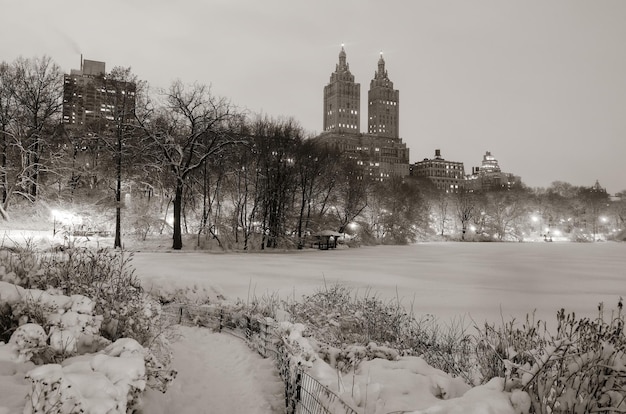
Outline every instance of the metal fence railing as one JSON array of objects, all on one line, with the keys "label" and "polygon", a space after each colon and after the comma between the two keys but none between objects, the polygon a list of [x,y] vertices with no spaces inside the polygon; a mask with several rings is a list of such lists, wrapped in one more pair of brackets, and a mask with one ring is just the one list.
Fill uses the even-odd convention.
[{"label": "metal fence railing", "polygon": [[239,311],[235,311],[215,305],[195,305],[169,304],[163,306],[163,316],[168,323],[181,325],[206,327],[219,332],[227,332],[243,339],[262,356],[267,358],[271,356],[275,359],[278,371],[284,383],[285,391],[285,410],[287,414],[359,414],[334,392],[307,373],[305,369],[294,362],[284,344],[276,332],[276,325],[273,320],[253,317]]},{"label": "metal fence railing", "polygon": [[299,414],[324,414],[328,413],[337,414],[357,414],[357,412],[340,399],[337,395],[303,370],[300,367],[296,373],[296,392],[300,410],[295,411]]}]

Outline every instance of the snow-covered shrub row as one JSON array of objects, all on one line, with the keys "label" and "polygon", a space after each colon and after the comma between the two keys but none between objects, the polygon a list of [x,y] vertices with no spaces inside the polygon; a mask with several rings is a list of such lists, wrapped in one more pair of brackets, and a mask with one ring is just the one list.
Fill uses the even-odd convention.
[{"label": "snow-covered shrub row", "polygon": [[[30,398],[33,412],[71,412],[54,410],[68,407],[85,412],[125,412],[138,405],[138,397],[146,386],[164,392],[177,373],[170,369],[171,352],[160,317],[161,305],[144,293],[128,268],[129,258],[106,251],[88,252],[83,250],[53,255],[38,255],[30,251],[13,253],[4,251],[0,252],[0,281],[0,302],[0,325],[3,335],[0,344],[0,360],[16,363],[30,361],[42,366],[29,373],[33,386]],[[132,353],[141,360],[141,369],[134,370],[137,374],[132,376],[126,375],[123,369],[119,372],[110,372],[108,378],[118,391],[103,387],[80,391],[74,380],[103,384],[103,369],[95,368],[104,355],[117,358],[127,354],[118,350],[121,342],[127,345],[132,342]],[[104,399],[117,408],[112,411],[85,411],[85,398]],[[106,365],[133,366],[138,362],[107,360]],[[94,361],[89,369],[84,363],[77,372],[76,359]],[[130,384],[126,394],[120,394],[119,385],[125,381]],[[98,378],[86,377],[95,374]]]},{"label": "snow-covered shrub row", "polygon": [[626,337],[624,330],[623,304],[620,297],[617,310],[608,319],[604,314],[603,305],[600,303],[598,317],[592,320],[587,318],[579,319],[573,314],[566,314],[563,309],[557,313],[557,335],[551,335],[543,323],[532,321],[530,317],[520,326],[510,323],[498,328],[492,325],[486,325],[477,345],[480,367],[486,377],[497,376],[505,377],[505,388],[520,388],[530,395],[534,413],[571,413],[580,414],[594,412],[626,412]]},{"label": "snow-covered shrub row", "polygon": [[[284,321],[275,323],[275,334],[280,338],[279,343],[289,355],[287,363],[292,371],[296,367],[303,367],[324,386],[338,395],[341,399],[360,413],[371,413],[380,414],[393,412],[436,413],[473,413],[496,412],[500,414],[529,414],[530,399],[525,391],[518,389],[504,390],[504,378],[495,378],[486,384],[474,387],[469,386],[461,379],[431,366],[422,358],[415,356],[401,356],[396,350],[372,343],[365,346],[349,345],[334,347],[320,343],[307,332],[308,327],[303,324]],[[331,412],[344,413],[343,408],[335,403],[337,409],[330,408]],[[352,369],[345,373],[342,364],[350,365]]]},{"label": "snow-covered shrub row", "polygon": [[[495,412],[502,414],[523,414],[529,412],[530,400],[527,394],[519,389],[504,389],[504,378],[496,378],[484,385],[472,387],[460,378],[433,367],[421,357],[403,355],[394,348],[372,342],[365,345],[351,344],[330,345],[317,338],[316,328],[292,321],[294,317],[282,309],[275,309],[274,318],[262,315],[269,307],[259,304],[252,306],[237,302],[218,301],[208,304],[169,304],[175,313],[182,316],[181,323],[234,330],[237,335],[248,340],[249,346],[264,355],[276,355],[279,370],[287,382],[294,381],[298,374],[298,369],[303,369],[359,413],[387,413],[395,411],[410,412],[409,410],[426,409],[414,413],[450,413],[457,412],[472,413]],[[345,413],[345,407],[337,400],[327,407],[332,412]],[[301,390],[303,395],[314,390]],[[269,348],[277,352],[263,352]]]},{"label": "snow-covered shrub row", "polygon": [[[319,290],[313,295],[304,296],[301,300],[285,304],[294,321],[307,325],[315,338],[331,347],[342,347],[347,344],[366,346],[373,342],[396,350],[399,354],[409,356],[421,356],[431,365],[457,376],[461,376],[468,382],[474,382],[475,374],[475,365],[472,360],[471,336],[466,333],[462,322],[445,328],[430,316],[418,318],[397,302],[385,302],[375,296],[360,296],[344,285],[335,284]],[[352,365],[348,363],[339,365],[340,369],[351,369]],[[377,356],[373,353],[364,355],[364,359]]]},{"label": "snow-covered shrub row", "polygon": [[[441,329],[434,320],[416,319],[393,303],[384,303],[373,297],[360,298],[344,286],[336,285],[324,289],[297,302],[282,303],[291,313],[281,310],[272,298],[270,306],[257,304],[252,308],[265,310],[257,317],[265,316],[269,308],[282,320],[290,321],[277,324],[276,331],[295,362],[308,368],[326,366],[315,374],[323,379],[326,370],[330,387],[341,393],[345,376],[355,377],[385,360],[393,363],[417,357],[429,365],[475,386],[468,395],[480,396],[486,390],[500,390],[511,397],[509,402],[518,412],[553,413],[621,412],[626,410],[626,341],[621,299],[616,310],[606,322],[601,305],[596,320],[579,319],[562,311],[558,314],[558,328],[555,336],[548,333],[545,323],[528,321],[519,328],[514,320],[501,328],[492,326],[476,327],[476,334],[466,334],[464,326],[456,325]],[[451,393],[433,392],[438,398]],[[351,389],[351,397],[360,392]]]}]

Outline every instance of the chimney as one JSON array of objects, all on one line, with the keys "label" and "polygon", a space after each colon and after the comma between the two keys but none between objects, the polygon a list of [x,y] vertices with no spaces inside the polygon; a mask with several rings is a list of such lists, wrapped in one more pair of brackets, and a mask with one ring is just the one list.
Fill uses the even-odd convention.
[{"label": "chimney", "polygon": [[441,158],[441,153],[440,149],[436,149],[435,152],[435,156],[437,159]]}]

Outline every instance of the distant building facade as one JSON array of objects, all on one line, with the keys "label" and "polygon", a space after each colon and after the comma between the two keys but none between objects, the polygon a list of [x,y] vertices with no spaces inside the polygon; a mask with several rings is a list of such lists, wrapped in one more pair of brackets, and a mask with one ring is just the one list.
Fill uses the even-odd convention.
[{"label": "distant building facade", "polygon": [[100,166],[102,160],[101,155],[104,144],[101,138],[104,136],[115,137],[119,130],[119,126],[126,126],[133,119],[136,100],[136,83],[107,78],[105,62],[86,60],[81,58],[81,64],[80,69],[74,69],[68,74],[64,75],[62,114],[62,120],[65,131],[71,139],[75,163],[70,184],[73,188],[88,187],[92,188],[98,185],[99,173],[96,169]]},{"label": "distant building facade", "polygon": [[106,78],[105,62],[81,59],[81,68],[71,70],[70,74],[64,75],[64,81],[62,115],[63,123],[71,128],[98,129],[104,128],[118,117],[121,110],[122,101],[125,108],[134,108],[135,104],[136,84],[129,82],[115,81]]},{"label": "distant building facade", "polygon": [[412,165],[411,171],[411,175],[418,177],[427,177],[439,191],[449,193],[458,193],[464,190],[465,186],[465,172],[463,162],[445,160],[441,155],[441,150],[435,149],[435,158],[431,159],[426,158],[422,161],[417,162]]},{"label": "distant building facade", "polygon": [[511,173],[502,172],[497,159],[492,155],[490,151],[486,151],[481,166],[472,168],[472,173],[466,177],[466,189],[470,191],[490,191],[500,189],[510,189],[515,187],[521,185],[521,178]]},{"label": "distant building facade", "polygon": [[350,71],[343,45],[339,55],[339,62],[331,75],[329,84],[324,87],[324,116],[323,133],[314,139],[321,144],[334,147],[347,157],[356,161],[364,170],[364,174],[374,179],[381,180],[394,176],[407,176],[409,172],[409,150],[399,136],[399,91],[394,89],[385,67],[385,62],[381,53],[377,69],[371,82],[368,94],[368,133],[360,133],[360,84],[356,82]]}]

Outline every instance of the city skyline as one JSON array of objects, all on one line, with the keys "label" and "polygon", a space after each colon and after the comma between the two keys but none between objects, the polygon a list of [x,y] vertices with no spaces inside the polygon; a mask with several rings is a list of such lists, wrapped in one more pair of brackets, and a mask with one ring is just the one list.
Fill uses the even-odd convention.
[{"label": "city skyline", "polygon": [[467,173],[480,164],[484,153],[489,150],[498,160],[503,170],[520,176],[530,187],[548,187],[552,181],[565,181],[578,186],[592,186],[597,179],[611,193],[626,190],[626,52],[626,3],[618,0],[582,1],[574,0],[501,2],[496,0],[402,1],[389,2],[348,0],[299,3],[282,0],[259,2],[248,0],[205,2],[186,0],[179,2],[136,0],[113,0],[104,7],[83,1],[68,0],[63,3],[9,0],[2,8],[10,19],[0,27],[0,36],[7,40],[0,45],[0,59],[10,62],[19,57],[50,56],[66,74],[80,66],[80,57],[106,62],[108,71],[116,66],[130,66],[135,74],[153,87],[168,87],[173,80],[211,84],[215,94],[231,99],[235,105],[275,117],[294,117],[311,136],[323,131],[323,90],[336,66],[342,43],[355,81],[361,84],[361,125],[367,125],[367,90],[382,51],[389,77],[400,94],[399,135],[410,149],[410,163],[433,157],[437,148],[446,160],[463,162]]}]

